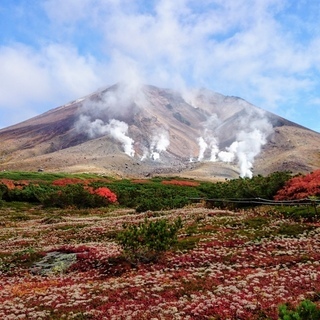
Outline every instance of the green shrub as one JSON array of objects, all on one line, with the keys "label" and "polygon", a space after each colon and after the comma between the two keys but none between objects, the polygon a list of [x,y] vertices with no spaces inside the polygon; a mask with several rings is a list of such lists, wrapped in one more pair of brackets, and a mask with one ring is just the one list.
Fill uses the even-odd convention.
[{"label": "green shrub", "polygon": [[46,197],[46,195],[54,190],[50,185],[38,185],[30,184],[26,186],[25,186],[21,189],[19,188],[9,189],[3,197],[3,199],[10,202],[15,201],[25,202],[38,203],[42,201],[42,199]]},{"label": "green shrub", "polygon": [[68,207],[85,208],[103,207],[109,204],[108,199],[95,194],[91,194],[82,184],[72,184],[65,186],[56,188],[56,190],[50,193],[45,195],[42,199],[42,204],[46,207],[57,207],[64,208]]},{"label": "green shrub", "polygon": [[[241,178],[228,181],[215,183],[205,182],[198,182],[190,186],[190,181],[180,180],[176,177],[168,178],[153,178],[146,183],[135,183],[129,180],[116,180],[101,178],[93,180],[87,187],[96,189],[102,187],[106,187],[116,194],[118,202],[121,206],[129,208],[135,208],[137,212],[141,212],[149,210],[154,211],[179,208],[191,203],[194,198],[218,199],[239,198],[254,198],[258,197],[267,199],[271,199],[290,177],[289,173],[283,172],[277,172],[265,177],[260,176],[255,176],[251,179],[247,178]],[[0,177],[16,180],[23,179],[33,182],[21,188],[16,188],[8,190],[7,186],[0,184],[0,200],[11,201],[20,201],[44,203],[47,206],[56,206],[61,207],[72,206],[76,206],[80,208],[93,207],[104,205],[103,200],[92,196],[83,188],[70,186],[70,190],[65,186],[61,186],[52,185],[52,181],[56,181],[56,179],[67,179],[71,180],[78,179],[88,179],[92,176],[86,175],[75,175],[42,173],[4,172],[6,173],[0,173]],[[233,208],[257,205],[239,202],[235,203],[217,201],[213,205],[219,207],[228,207]],[[161,182],[167,182],[172,182],[173,178],[176,184],[164,184]]]},{"label": "green shrub", "polygon": [[[266,177],[260,175],[249,178],[239,178],[223,182],[211,183],[202,183],[198,188],[204,195],[205,198],[210,199],[237,199],[260,198],[272,200],[278,190],[282,188],[287,180],[289,180],[291,176],[288,172],[275,172]],[[242,207],[254,206],[255,204],[244,202],[233,203],[217,201],[212,204],[218,207],[227,207],[231,209]]]},{"label": "green shrub", "polygon": [[166,251],[174,245],[177,241],[177,232],[183,226],[180,218],[171,223],[170,223],[165,219],[154,221],[155,222],[146,220],[138,225],[124,225],[124,230],[119,233],[117,237],[117,241],[121,246],[127,259],[133,263],[142,262],[148,262],[155,261],[160,257],[162,253]]},{"label": "green shrub", "polygon": [[318,220],[319,216],[317,212],[312,205],[297,205],[292,207],[288,206],[279,206],[275,207],[275,210],[280,213],[286,218],[289,218],[298,221],[313,222]]},{"label": "green shrub", "polygon": [[5,184],[1,183],[0,184],[0,200],[5,199],[5,198],[7,194],[9,189],[8,188]]},{"label": "green shrub", "polygon": [[278,309],[279,313],[279,320],[319,320],[320,318],[320,310],[315,303],[314,303],[309,300],[304,300],[295,309],[289,308],[288,304],[284,304],[280,305]]},{"label": "green shrub", "polygon": [[118,201],[119,204],[124,207],[135,208],[137,212],[143,212],[148,210],[155,211],[179,208],[191,203],[191,198],[197,198],[203,196],[201,192],[196,187],[168,185],[163,185],[157,182],[151,182],[147,184],[135,184],[127,180],[123,180],[118,182],[107,184],[98,183],[92,184],[95,188],[99,186],[106,186],[117,195]]}]

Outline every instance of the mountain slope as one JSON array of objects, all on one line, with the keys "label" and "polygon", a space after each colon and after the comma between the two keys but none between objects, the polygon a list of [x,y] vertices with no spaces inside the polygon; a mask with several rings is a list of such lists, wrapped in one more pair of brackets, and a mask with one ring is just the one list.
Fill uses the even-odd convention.
[{"label": "mountain slope", "polygon": [[153,174],[180,174],[185,176],[203,178],[249,176],[260,173],[265,174],[279,170],[289,170],[295,172],[309,172],[319,167],[320,161],[319,151],[320,141],[320,134],[258,108],[239,98],[225,96],[204,89],[190,92],[184,95],[174,91],[150,86],[137,87],[126,84],[117,84],[13,126],[0,130],[0,170],[36,170],[40,168],[50,171],[93,171],[108,174],[124,176],[139,176]]}]

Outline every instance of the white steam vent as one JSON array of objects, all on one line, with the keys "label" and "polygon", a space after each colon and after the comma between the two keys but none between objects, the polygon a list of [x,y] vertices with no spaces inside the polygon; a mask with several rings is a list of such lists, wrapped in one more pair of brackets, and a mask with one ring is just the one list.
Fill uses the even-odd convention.
[{"label": "white steam vent", "polygon": [[[129,127],[127,123],[119,120],[124,114],[125,116],[130,109],[132,104],[136,102],[140,102],[144,100],[144,95],[138,82],[121,82],[105,91],[100,94],[96,100],[87,100],[82,104],[81,113],[75,125],[78,132],[85,132],[90,138],[94,138],[105,135],[108,135],[120,142],[125,153],[130,157],[134,157],[135,153],[134,147],[134,140],[130,137],[128,132]],[[101,120],[106,118],[109,120]]]},{"label": "white steam vent", "polygon": [[199,137],[198,139],[199,151],[198,161],[202,161],[204,158],[204,154],[208,146],[208,145],[205,141],[203,137]]},{"label": "white steam vent", "polygon": [[[241,117],[237,123],[237,126],[233,127],[229,132],[224,132],[224,134],[235,135],[235,140],[227,147],[223,150],[219,149],[218,139],[215,135],[215,129],[219,127],[219,121],[217,117],[209,119],[204,125],[204,131],[202,136],[197,139],[199,151],[198,161],[220,161],[226,163],[237,163],[241,177],[252,177],[253,175],[252,170],[255,157],[261,152],[262,146],[266,144],[268,135],[273,131],[272,125],[269,122],[262,110],[255,110],[254,112],[247,109],[245,114]],[[208,155],[210,151],[210,158]]]},{"label": "white steam vent", "polygon": [[242,131],[237,135],[237,141],[235,141],[224,151],[219,151],[218,156],[219,160],[229,163],[236,159],[238,161],[240,172],[240,177],[247,177],[251,178],[253,174],[252,175],[252,171],[253,163],[255,158],[260,152],[262,147],[266,142],[266,135],[258,129],[254,129],[254,130],[250,132],[246,132]]},{"label": "white steam vent", "polygon": [[91,138],[98,137],[104,135],[109,135],[121,143],[123,147],[125,153],[131,157],[134,157],[135,152],[133,146],[134,140],[128,136],[128,124],[122,121],[117,120],[113,119],[106,123],[100,119],[96,119],[92,122],[89,117],[85,115],[80,115],[78,122],[76,124],[76,128],[80,131],[84,132]]},{"label": "white steam vent", "polygon": [[148,158],[154,160],[160,160],[161,154],[162,152],[166,151],[170,144],[169,132],[166,129],[162,128],[156,131],[156,132],[152,137],[149,150],[145,148],[143,155],[141,159],[142,161]]},{"label": "white steam vent", "polygon": [[169,133],[163,129],[160,133],[159,131],[155,136],[153,136],[150,148],[151,156],[152,159],[156,160],[160,159],[160,156],[161,152],[166,151],[170,143],[169,137]]}]

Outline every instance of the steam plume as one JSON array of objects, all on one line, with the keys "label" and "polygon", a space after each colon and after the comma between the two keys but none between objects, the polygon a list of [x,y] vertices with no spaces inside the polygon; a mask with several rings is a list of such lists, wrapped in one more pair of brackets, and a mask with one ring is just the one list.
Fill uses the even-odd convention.
[{"label": "steam plume", "polygon": [[133,146],[134,140],[128,136],[128,124],[123,119],[128,117],[128,112],[134,104],[142,103],[145,98],[139,81],[136,78],[135,81],[122,82],[105,90],[100,92],[95,99],[86,99],[83,103],[78,120],[75,125],[77,130],[80,132],[85,132],[90,138],[94,138],[108,134],[122,144],[125,153],[131,157],[135,156],[135,152]]},{"label": "steam plume", "polygon": [[160,158],[161,153],[167,150],[167,149],[170,144],[169,136],[169,132],[163,128],[158,130],[152,138],[150,144],[149,151],[146,147],[144,150],[143,155],[141,158],[142,161],[146,159],[146,158],[150,158],[153,160],[159,160]]},{"label": "steam plume", "polygon": [[202,138],[204,137],[200,137],[199,139],[198,137],[198,142],[200,150],[199,151],[198,161],[202,161],[204,158],[204,154],[208,146],[204,139]]},{"label": "steam plume", "polygon": [[[228,127],[228,121],[219,119],[217,115],[212,116],[203,124],[204,128],[202,136],[197,140],[199,147],[199,152],[198,161],[202,161],[206,159],[209,161],[219,161],[227,163],[237,162],[241,177],[252,177],[252,170],[255,157],[261,152],[261,148],[267,141],[267,136],[273,131],[273,127],[265,115],[264,111],[260,109],[254,109],[242,100],[231,98],[225,107],[230,109],[230,115],[235,114],[239,114],[237,119],[233,118],[233,127]],[[234,141],[227,147],[223,150],[220,150],[218,142],[219,137],[223,139],[227,129],[227,133],[230,137],[234,137]],[[206,99],[205,95],[202,95],[202,99]],[[223,128],[224,124],[226,124],[226,128]]]},{"label": "steam plume", "polygon": [[96,119],[92,122],[89,117],[85,115],[80,115],[78,122],[76,124],[76,128],[80,131],[85,132],[90,138],[94,138],[100,136],[108,134],[115,139],[119,141],[122,145],[125,153],[131,157],[133,157],[135,153],[133,148],[134,140],[127,135],[128,131],[128,126],[125,122],[114,119],[110,120],[109,123],[106,123],[100,119]]},{"label": "steam plume", "polygon": [[150,148],[151,154],[151,158],[155,160],[158,160],[160,157],[160,153],[166,150],[170,144],[169,135],[168,131],[162,130],[163,131],[159,132],[154,136],[153,137]]},{"label": "steam plume", "polygon": [[228,151],[222,151],[218,153],[218,157],[221,161],[226,162],[231,162],[235,159],[237,159],[239,164],[240,172],[240,177],[247,177],[251,178],[253,174],[252,169],[254,159],[260,152],[262,147],[266,142],[266,135],[256,128],[250,132],[241,131],[237,137],[237,141],[233,142],[229,147],[225,149]]}]

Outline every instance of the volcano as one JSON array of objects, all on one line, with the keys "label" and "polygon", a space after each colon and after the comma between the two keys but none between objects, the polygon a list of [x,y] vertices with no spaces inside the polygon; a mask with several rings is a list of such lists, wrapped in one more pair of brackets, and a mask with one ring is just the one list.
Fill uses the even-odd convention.
[{"label": "volcano", "polygon": [[30,171],[43,170],[51,172],[92,172],[119,177],[139,177],[157,175],[170,175],[209,180],[223,178],[250,177],[257,174],[266,175],[275,171],[290,171],[294,173],[306,173],[319,168],[320,160],[320,134],[255,106],[238,97],[227,96],[204,89],[192,90],[183,93],[168,89],[147,85],[138,86],[124,83],[120,83],[97,91],[83,98],[71,102],[23,122],[0,130],[0,170]]}]

